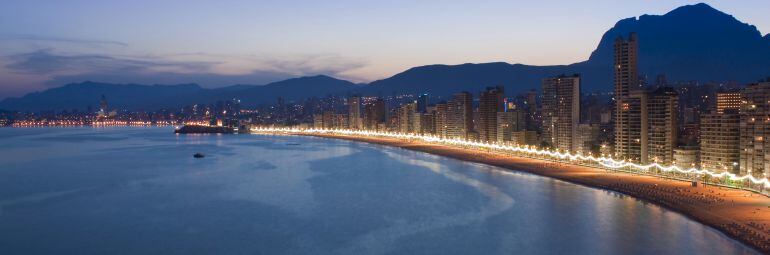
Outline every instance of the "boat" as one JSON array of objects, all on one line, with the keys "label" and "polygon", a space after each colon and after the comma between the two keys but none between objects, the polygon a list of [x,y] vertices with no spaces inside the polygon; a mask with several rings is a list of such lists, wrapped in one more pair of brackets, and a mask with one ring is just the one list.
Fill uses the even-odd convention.
[{"label": "boat", "polygon": [[205,155],[201,153],[196,153],[192,156],[195,158],[201,158],[205,157]]}]

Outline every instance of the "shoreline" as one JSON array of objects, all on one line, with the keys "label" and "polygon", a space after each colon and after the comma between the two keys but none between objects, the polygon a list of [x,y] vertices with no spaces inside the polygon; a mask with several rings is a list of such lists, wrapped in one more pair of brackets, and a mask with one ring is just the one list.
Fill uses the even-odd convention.
[{"label": "shoreline", "polygon": [[331,134],[293,134],[295,135],[347,140],[395,147],[504,168],[510,170],[534,174],[584,186],[618,192],[665,208],[679,213],[693,220],[716,229],[731,238],[747,245],[762,253],[770,254],[770,198],[749,191],[710,185],[706,186],[691,187],[690,182],[613,171],[583,166],[566,164],[544,160],[506,155],[482,150],[470,150],[457,147],[391,138],[354,136]]}]

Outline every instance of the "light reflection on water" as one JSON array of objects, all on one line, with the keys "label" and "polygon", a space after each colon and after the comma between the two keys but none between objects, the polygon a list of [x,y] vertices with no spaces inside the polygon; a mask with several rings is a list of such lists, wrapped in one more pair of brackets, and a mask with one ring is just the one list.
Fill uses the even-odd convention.
[{"label": "light reflection on water", "polygon": [[[0,219],[0,254],[212,254],[415,254],[651,254],[750,254],[755,252],[715,231],[677,214],[615,193],[592,189],[532,175],[405,150],[366,144],[317,138],[244,135],[174,135],[171,128],[66,128],[0,129]],[[206,154],[205,159],[194,159],[191,155],[197,152]]]}]

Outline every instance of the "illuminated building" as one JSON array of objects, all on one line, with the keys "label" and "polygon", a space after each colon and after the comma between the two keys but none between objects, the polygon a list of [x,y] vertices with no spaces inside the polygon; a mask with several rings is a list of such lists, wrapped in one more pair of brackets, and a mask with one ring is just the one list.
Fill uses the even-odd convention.
[{"label": "illuminated building", "polygon": [[363,128],[361,116],[361,98],[356,96],[348,98],[348,104],[349,110],[348,112],[349,128],[354,129],[361,129]]},{"label": "illuminated building", "polygon": [[770,130],[770,82],[760,82],[762,83],[752,84],[746,87],[743,92],[743,100],[740,110],[740,157],[739,161],[741,174],[748,174],[763,178],[770,170],[770,145],[767,141]]},{"label": "illuminated building", "polygon": [[616,119],[616,124],[621,121],[623,125],[616,125],[616,128],[621,128],[621,131],[616,130],[615,157],[619,159],[623,159],[644,164],[647,163],[648,155],[647,147],[648,129],[647,93],[645,91],[635,90],[622,100],[622,103],[617,106],[618,108],[617,115],[623,117],[623,120]]},{"label": "illuminated building", "polygon": [[447,103],[440,103],[435,105],[435,111],[433,112],[434,116],[435,124],[435,134],[439,137],[444,138],[448,137],[448,132],[447,134],[448,126],[447,120],[448,112]]},{"label": "illuminated building", "polygon": [[416,131],[415,126],[416,128],[415,122],[416,123],[414,115],[416,112],[416,103],[407,103],[398,108],[398,128],[399,132],[404,133],[412,133]]},{"label": "illuminated building", "polygon": [[677,166],[682,169],[700,168],[700,152],[697,146],[683,146],[673,150],[673,165]]},{"label": "illuminated building", "polygon": [[631,91],[636,89],[640,85],[638,75],[637,66],[638,44],[637,38],[635,33],[630,33],[628,40],[618,37],[615,42],[614,47],[614,82],[615,86],[614,93],[614,98],[616,102],[615,109],[615,154],[616,158],[640,161],[647,158],[646,151],[642,151],[642,136],[646,136],[646,130],[641,130],[641,115],[644,111],[640,108],[646,107],[646,98],[643,94],[637,94],[635,98],[631,98]]},{"label": "illuminated building", "polygon": [[577,127],[580,117],[580,76],[576,74],[572,76],[565,76],[563,75],[542,80],[543,96],[542,103],[543,137],[546,142],[555,148],[562,151],[575,151],[577,148]]},{"label": "illuminated building", "polygon": [[432,134],[435,132],[435,123],[433,114],[429,113],[415,112],[412,115],[413,119],[411,120],[413,124],[413,130],[412,132],[425,135]]},{"label": "illuminated building", "polygon": [[472,95],[468,92],[461,92],[453,95],[453,98],[447,104],[447,133],[449,138],[468,138],[473,130],[473,120]]},{"label": "illuminated building", "polygon": [[313,128],[320,129],[326,128],[324,127],[323,114],[314,114],[313,117]]},{"label": "illuminated building", "polygon": [[348,129],[349,127],[349,119],[347,114],[334,114],[333,117],[332,124],[333,128],[340,129]]},{"label": "illuminated building", "polygon": [[513,142],[515,140],[514,133],[525,130],[526,121],[526,112],[518,109],[508,109],[504,112],[497,112],[497,121],[496,141],[499,143]]},{"label": "illuminated building", "polygon": [[429,103],[429,95],[426,93],[419,95],[417,101],[417,111],[421,113],[423,113],[427,112],[427,108]]},{"label": "illuminated building", "polygon": [[383,126],[386,120],[386,109],[384,100],[380,99],[375,99],[369,103],[364,106],[364,110],[363,127],[368,130],[378,130],[383,129],[382,125]]},{"label": "illuminated building", "polygon": [[576,126],[575,147],[575,153],[586,155],[590,155],[594,152],[592,148],[596,145],[600,134],[600,126],[597,124],[580,124]]},{"label": "illuminated building", "polygon": [[738,164],[740,155],[740,116],[735,108],[731,110],[726,110],[721,113],[714,111],[701,115],[700,124],[701,140],[700,138],[701,160],[702,168],[707,170],[716,171],[728,171],[736,174],[740,172]]},{"label": "illuminated building", "polygon": [[677,120],[678,94],[672,87],[662,87],[648,93],[647,119],[648,131],[647,143],[648,149],[648,162],[655,162],[669,164],[673,161],[673,151],[677,144],[677,129],[678,131]]},{"label": "illuminated building", "polygon": [[322,123],[324,127],[324,129],[331,129],[335,128],[334,121],[335,123],[335,113],[332,111],[324,111],[322,119],[323,119]]},{"label": "illuminated building", "polygon": [[737,110],[741,108],[740,107],[742,99],[741,97],[741,93],[737,91],[731,92],[716,92],[716,105],[717,113],[719,114],[723,113],[727,109],[733,109]]},{"label": "illuminated building", "polygon": [[504,104],[503,100],[504,94],[504,89],[500,86],[496,87],[487,87],[486,90],[481,92],[480,95],[478,114],[479,119],[477,129],[480,141],[497,141],[497,113],[503,111]]}]

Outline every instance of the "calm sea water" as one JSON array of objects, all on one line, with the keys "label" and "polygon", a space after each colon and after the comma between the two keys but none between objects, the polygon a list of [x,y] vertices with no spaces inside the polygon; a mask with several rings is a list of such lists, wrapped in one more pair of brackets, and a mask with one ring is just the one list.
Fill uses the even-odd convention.
[{"label": "calm sea water", "polygon": [[[0,132],[0,254],[754,254],[753,250],[679,214],[614,193],[580,186],[537,176],[400,149],[353,142],[318,138],[251,135],[174,135],[171,128],[42,128],[20,129],[2,128]],[[195,152],[207,154],[204,159],[193,159]]]}]

